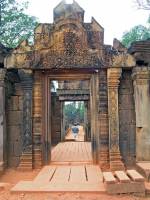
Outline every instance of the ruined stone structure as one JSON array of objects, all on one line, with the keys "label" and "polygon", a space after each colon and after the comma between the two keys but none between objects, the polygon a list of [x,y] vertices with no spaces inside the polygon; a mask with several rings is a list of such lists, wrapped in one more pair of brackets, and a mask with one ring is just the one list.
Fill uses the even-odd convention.
[{"label": "ruined stone structure", "polygon": [[[93,17],[90,23],[84,23],[84,11],[75,1],[71,4],[65,4],[63,0],[54,10],[54,23],[50,24],[39,24],[35,31],[35,36],[34,45],[30,46],[27,41],[23,41],[16,49],[8,50],[0,45],[0,158],[1,170],[6,167],[15,167],[27,169],[39,168],[51,161],[51,138],[61,141],[61,105],[64,100],[81,100],[88,101],[89,105],[92,153],[93,163],[98,163],[102,168],[123,169],[128,166],[133,165],[138,161],[150,161],[150,125],[149,121],[150,115],[150,58],[150,40],[133,44],[129,52],[121,45],[119,41],[115,40],[113,46],[104,44],[104,29]],[[50,91],[50,82],[57,79],[60,83],[60,89],[54,103],[58,102],[56,110],[50,105],[54,100]],[[71,85],[65,88],[66,82],[70,83],[73,81],[78,81],[74,89]],[[87,81],[86,88],[82,87],[82,81]],[[59,127],[55,127],[55,123],[59,123]],[[52,117],[56,114],[55,119]],[[78,84],[79,88],[75,88]]]}]

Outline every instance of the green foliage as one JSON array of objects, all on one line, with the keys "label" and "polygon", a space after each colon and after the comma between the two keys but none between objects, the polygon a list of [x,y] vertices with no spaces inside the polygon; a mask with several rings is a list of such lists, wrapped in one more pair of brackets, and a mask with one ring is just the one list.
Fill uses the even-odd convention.
[{"label": "green foliage", "polygon": [[64,111],[66,118],[68,122],[73,124],[73,123],[77,122],[81,122],[80,123],[84,121],[84,111],[85,113],[84,103],[82,102],[72,102],[70,103],[65,105],[64,107]]},{"label": "green foliage", "polygon": [[137,4],[140,9],[150,10],[150,0],[136,0]]},{"label": "green foliage", "polygon": [[145,40],[149,38],[150,38],[150,17],[148,21],[148,25],[147,27],[142,25],[138,25],[134,27],[129,31],[124,33],[122,37],[122,41],[123,45],[126,45],[124,46],[128,47],[130,46],[132,42],[136,41]]},{"label": "green foliage", "polygon": [[37,24],[37,19],[24,13],[25,9],[27,8],[28,4],[27,2],[21,3],[23,4],[18,4],[16,0],[0,0],[0,6],[1,4],[0,11],[0,42],[4,45],[8,47],[13,48],[17,46],[20,42],[33,36],[33,31],[35,27]]}]

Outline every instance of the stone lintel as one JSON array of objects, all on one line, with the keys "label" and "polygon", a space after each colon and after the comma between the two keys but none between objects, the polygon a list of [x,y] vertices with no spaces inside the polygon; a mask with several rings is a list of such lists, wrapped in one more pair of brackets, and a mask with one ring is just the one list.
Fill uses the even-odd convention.
[{"label": "stone lintel", "polygon": [[124,68],[132,68],[136,65],[135,58],[131,55],[127,53],[121,53],[123,54],[116,55],[113,57],[113,61],[112,66],[114,67],[121,68],[119,67]]}]

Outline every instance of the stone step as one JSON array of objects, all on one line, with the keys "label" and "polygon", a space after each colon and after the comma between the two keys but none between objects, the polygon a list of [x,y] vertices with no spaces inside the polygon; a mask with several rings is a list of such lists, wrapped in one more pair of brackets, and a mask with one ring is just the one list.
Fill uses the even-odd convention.
[{"label": "stone step", "polygon": [[150,182],[150,162],[140,162],[136,163],[136,168],[139,173],[146,178],[147,181]]},{"label": "stone step", "polygon": [[125,183],[130,182],[130,178],[128,177],[124,171],[115,171],[115,175],[118,179],[120,182],[124,183],[127,182]]},{"label": "stone step", "polygon": [[103,172],[104,182],[106,182],[108,184],[116,183],[117,181],[113,174],[111,173],[113,172]]},{"label": "stone step", "polygon": [[[114,174],[110,172],[103,172],[104,180],[104,182],[105,188],[108,194],[126,194],[133,193],[137,195],[144,196],[145,196],[145,190],[146,192],[144,181],[142,181],[144,178],[134,170],[128,170],[128,172],[124,171],[115,171]],[[127,174],[130,174],[130,176],[127,176]],[[114,178],[117,177],[117,179]]]},{"label": "stone step", "polygon": [[127,173],[130,178],[134,181],[140,182],[144,182],[144,177],[141,175],[135,170],[127,170]]}]

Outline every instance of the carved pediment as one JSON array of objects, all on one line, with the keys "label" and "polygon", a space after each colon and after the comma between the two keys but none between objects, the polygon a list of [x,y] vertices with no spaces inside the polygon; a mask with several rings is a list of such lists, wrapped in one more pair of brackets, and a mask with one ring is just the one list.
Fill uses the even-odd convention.
[{"label": "carved pediment", "polygon": [[[64,68],[99,68],[103,66],[103,33],[104,31],[102,27],[98,24],[93,17],[91,23],[85,24],[80,15],[81,13],[84,14],[84,12],[76,2],[72,4],[68,5],[62,3],[54,9],[55,15],[54,24],[39,24],[35,30],[35,38],[33,46],[28,45],[27,41],[23,41],[16,49],[14,49],[11,55],[7,56],[5,64],[6,68],[29,68],[33,69],[38,68],[57,68],[55,69]],[[74,16],[74,12],[78,17],[67,17],[70,16]],[[68,8],[71,8],[71,11],[68,11]],[[64,15],[64,13],[69,15]],[[63,20],[60,18],[63,17]]]}]

